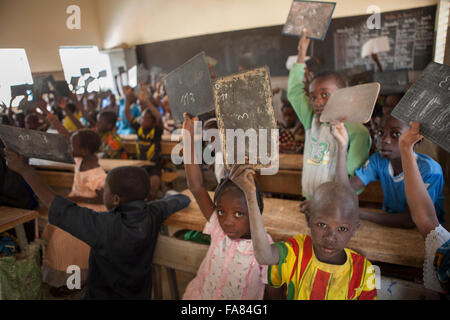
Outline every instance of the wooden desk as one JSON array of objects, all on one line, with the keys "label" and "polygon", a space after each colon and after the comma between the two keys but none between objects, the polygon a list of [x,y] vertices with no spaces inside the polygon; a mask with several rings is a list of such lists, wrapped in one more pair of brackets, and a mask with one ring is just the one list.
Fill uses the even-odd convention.
[{"label": "wooden desk", "polygon": [[[174,141],[166,141],[162,140],[161,143],[161,153],[159,154],[166,156],[170,156],[173,148],[180,142]],[[127,154],[134,155],[137,153],[136,146],[136,141],[124,141],[124,148]]]},{"label": "wooden desk", "polygon": [[302,154],[281,154],[280,152],[279,157],[279,169],[282,170],[302,170],[303,156]]},{"label": "wooden desk", "polygon": [[[149,161],[139,160],[133,160],[111,159],[99,159],[99,163],[102,168],[107,172],[108,172],[115,168],[123,166],[138,166],[138,167],[146,165],[154,165],[154,163]],[[74,164],[70,164],[38,159],[30,159],[30,165],[38,169],[54,170],[59,171],[69,171],[74,172]]]},{"label": "wooden desk", "polygon": [[[381,226],[361,219],[359,228],[349,243],[348,247],[362,254],[370,260],[411,267],[422,268],[424,259],[424,241],[419,232],[415,229],[400,229]],[[264,198],[264,211],[262,216],[267,231],[272,237],[274,241],[282,241],[300,233],[309,233],[309,229],[307,226],[305,216],[298,211],[298,201],[269,198]],[[206,222],[199,208],[190,191],[186,190],[182,193],[189,196],[192,201],[188,207],[174,214],[167,219],[164,224],[176,227],[202,231]],[[375,212],[380,210],[366,209]],[[210,195],[212,198],[213,194],[211,191]]]},{"label": "wooden desk", "polygon": [[137,139],[137,134],[122,134],[118,136],[124,141],[136,141]]},{"label": "wooden desk", "polygon": [[39,232],[38,223],[39,213],[36,211],[25,209],[16,208],[3,206],[0,206],[0,233],[14,228],[16,232],[16,235],[19,240],[19,245],[22,249],[28,244],[27,240],[23,226],[23,223],[33,220],[35,220],[35,232],[36,238],[39,238]]}]

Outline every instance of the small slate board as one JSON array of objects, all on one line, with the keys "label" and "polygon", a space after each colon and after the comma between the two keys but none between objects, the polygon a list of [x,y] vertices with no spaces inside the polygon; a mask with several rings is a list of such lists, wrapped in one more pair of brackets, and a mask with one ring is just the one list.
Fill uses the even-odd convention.
[{"label": "small slate board", "polygon": [[86,74],[90,74],[90,69],[88,68],[80,68],[80,72],[82,76]]},{"label": "small slate board", "polygon": [[[272,92],[268,67],[262,67],[216,79],[213,86],[214,100],[218,125],[222,139],[222,145],[225,163],[229,169],[232,164],[228,159],[232,157],[227,149],[226,130],[231,129],[236,130],[241,128],[244,132],[250,129],[255,129],[257,136],[257,146],[258,150],[256,168],[267,167],[271,164],[263,164],[261,160],[261,147],[259,142],[260,136],[259,129],[267,129],[267,134],[266,157],[270,159],[272,145],[271,140],[271,130],[277,128],[272,101]],[[237,146],[238,139],[234,138],[234,163],[238,163]],[[249,160],[251,160],[250,149],[247,139],[245,140],[245,156],[249,156]]]},{"label": "small slate board", "polygon": [[32,90],[33,89],[33,85],[27,84],[23,84],[19,85],[14,85],[10,87],[11,91],[11,95],[12,97],[26,95],[28,90]]},{"label": "small slate board", "polygon": [[179,123],[183,122],[183,113],[186,112],[192,116],[198,116],[214,109],[214,104],[210,74],[206,61],[205,53],[201,52],[173,71],[168,74],[164,79],[171,110],[175,123]]},{"label": "small slate board", "polygon": [[386,95],[406,92],[408,88],[409,78],[408,74],[408,70],[398,70],[396,71],[375,72],[373,76],[375,82],[379,82],[381,86],[381,94]]},{"label": "small slate board", "polygon": [[339,120],[345,118],[344,122],[351,123],[365,123],[369,121],[371,117],[380,89],[380,84],[375,82],[364,84],[339,89],[334,92],[329,99],[321,115],[320,120],[322,122],[330,122],[334,120]]},{"label": "small slate board", "polygon": [[77,89],[78,87],[78,85],[80,77],[71,77],[71,78],[70,82],[73,88],[73,89]]},{"label": "small slate board", "polygon": [[305,28],[307,29],[307,37],[313,39],[324,40],[329,26],[336,3],[332,2],[312,1],[294,0],[291,6],[290,11],[282,32],[284,34],[296,36],[300,36]]},{"label": "small slate board", "polygon": [[440,146],[448,152],[450,152],[450,67],[439,63],[430,62],[420,77],[414,83],[397,105],[392,112],[392,115],[398,119],[408,124],[412,121],[416,121],[420,123],[420,130],[423,135]]},{"label": "small slate board", "polygon": [[63,80],[64,81],[55,81],[54,85],[55,87],[55,92],[58,97],[69,97],[70,93],[70,91],[67,82]]},{"label": "small slate board", "polygon": [[69,163],[74,163],[71,150],[67,140],[65,136],[57,134],[53,134],[47,133],[4,125],[0,125],[0,138],[6,147],[29,158],[35,158],[55,161]]},{"label": "small slate board", "polygon": [[98,73],[98,78],[103,78],[107,76],[107,71],[105,70],[103,70]]}]

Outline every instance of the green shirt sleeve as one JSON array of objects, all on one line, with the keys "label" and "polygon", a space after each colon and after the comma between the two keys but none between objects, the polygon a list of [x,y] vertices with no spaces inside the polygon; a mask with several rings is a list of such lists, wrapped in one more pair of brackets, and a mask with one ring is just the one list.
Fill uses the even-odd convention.
[{"label": "green shirt sleeve", "polygon": [[307,130],[311,128],[312,121],[314,114],[313,108],[312,108],[309,97],[306,95],[305,90],[304,82],[303,82],[305,70],[305,63],[295,63],[292,68],[289,75],[287,97],[297,115],[305,130]]},{"label": "green shirt sleeve", "polygon": [[371,140],[370,135],[368,129],[364,125],[357,123],[348,123],[344,125],[346,126],[349,137],[349,145],[347,155],[347,170],[350,177],[354,176],[355,170],[363,165],[368,160],[371,144]]}]

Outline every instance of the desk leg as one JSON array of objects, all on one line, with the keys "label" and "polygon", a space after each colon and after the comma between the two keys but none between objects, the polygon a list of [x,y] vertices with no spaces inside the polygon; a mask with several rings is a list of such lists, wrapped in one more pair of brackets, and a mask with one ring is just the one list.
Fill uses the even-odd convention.
[{"label": "desk leg", "polygon": [[21,250],[24,250],[28,243],[26,236],[26,235],[23,224],[20,224],[14,228],[19,242],[19,246]]},{"label": "desk leg", "polygon": [[39,218],[36,218],[35,221],[35,239],[39,239],[39,227],[38,222]]},{"label": "desk leg", "polygon": [[[167,274],[168,278],[168,282],[171,298],[171,299],[176,300],[180,299],[179,298],[179,291],[177,283],[176,275],[176,271],[175,270],[171,268],[165,267]],[[168,230],[168,227],[164,225],[162,225],[160,234],[169,236]]]}]

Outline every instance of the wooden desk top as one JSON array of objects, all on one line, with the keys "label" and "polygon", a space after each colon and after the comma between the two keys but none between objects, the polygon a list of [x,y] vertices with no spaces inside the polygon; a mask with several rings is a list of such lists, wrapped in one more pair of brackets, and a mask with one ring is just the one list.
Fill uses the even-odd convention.
[{"label": "wooden desk top", "polygon": [[119,135],[121,139],[125,141],[129,141],[136,142],[137,138],[137,135],[135,134],[122,134],[120,135]]},{"label": "wooden desk top", "polygon": [[[133,160],[111,159],[99,159],[99,163],[102,168],[107,172],[117,167],[124,166],[135,166],[154,165],[154,163],[149,161],[139,160]],[[64,171],[74,171],[74,165],[65,163],[51,161],[38,159],[33,159],[29,161],[30,165],[36,168],[43,169],[55,170]]]},{"label": "wooden desk top", "polygon": [[39,217],[39,213],[36,211],[25,209],[16,208],[4,206],[0,206],[0,233],[13,228],[26,222],[30,221]]},{"label": "wooden desk top", "polygon": [[302,154],[284,154],[280,153],[279,156],[279,169],[282,170],[302,170],[303,156]]},{"label": "wooden desk top", "polygon": [[[386,227],[378,225],[369,221],[361,220],[359,228],[349,243],[348,247],[363,255],[372,261],[377,261],[404,266],[422,268],[425,255],[424,240],[420,234],[416,229],[403,229]],[[293,236],[302,233],[310,234],[307,226],[305,216],[298,211],[298,201],[278,199],[274,198],[264,198],[264,205],[263,220],[267,231],[272,237],[274,241],[283,241]],[[202,231],[206,222],[194,198],[189,190],[186,190],[182,193],[189,196],[192,201],[188,207],[174,214],[167,219],[163,224],[194,230]],[[380,210],[368,209],[366,210],[377,211],[381,214]],[[211,191],[210,195],[212,198],[213,194]]]}]

